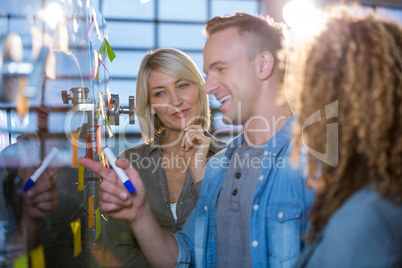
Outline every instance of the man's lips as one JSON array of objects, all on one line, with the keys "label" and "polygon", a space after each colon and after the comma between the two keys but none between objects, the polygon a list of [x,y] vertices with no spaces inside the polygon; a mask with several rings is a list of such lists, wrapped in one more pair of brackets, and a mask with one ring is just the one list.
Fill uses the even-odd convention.
[{"label": "man's lips", "polygon": [[186,116],[190,109],[191,108],[187,108],[187,109],[180,110],[179,112],[176,112],[170,115],[173,117],[176,118],[182,118]]}]

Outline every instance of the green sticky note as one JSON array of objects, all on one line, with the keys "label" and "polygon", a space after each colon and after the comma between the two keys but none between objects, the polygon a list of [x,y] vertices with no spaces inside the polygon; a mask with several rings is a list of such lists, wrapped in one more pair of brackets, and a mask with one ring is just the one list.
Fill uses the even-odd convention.
[{"label": "green sticky note", "polygon": [[112,62],[116,56],[106,37],[104,39],[106,44],[108,56],[110,61]]},{"label": "green sticky note", "polygon": [[106,125],[108,130],[109,136],[109,137],[113,137],[114,134],[113,133],[111,129],[111,127],[107,117],[105,116],[104,115]]},{"label": "green sticky note", "polygon": [[24,255],[22,256],[17,258],[13,260],[13,268],[28,268],[28,259],[26,255]]},{"label": "green sticky note", "polygon": [[106,55],[106,42],[105,44],[106,37],[105,39],[102,43],[99,49],[99,54],[100,54],[102,58],[102,59],[100,60],[105,61]]},{"label": "green sticky note", "polygon": [[95,238],[96,240],[99,236],[101,232],[101,221],[99,208],[97,208],[95,212],[96,220],[96,234]]}]

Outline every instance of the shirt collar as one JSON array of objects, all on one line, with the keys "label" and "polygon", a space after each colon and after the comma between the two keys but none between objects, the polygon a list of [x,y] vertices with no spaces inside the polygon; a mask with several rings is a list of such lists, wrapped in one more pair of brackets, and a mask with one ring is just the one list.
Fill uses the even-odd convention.
[{"label": "shirt collar", "polygon": [[[264,145],[264,149],[273,153],[276,153],[280,151],[286,143],[290,142],[290,141],[293,136],[293,124],[295,120],[295,116],[293,114],[288,120],[282,128]],[[245,141],[244,132],[243,132],[228,143],[227,150],[226,154],[229,159],[235,150]]]}]

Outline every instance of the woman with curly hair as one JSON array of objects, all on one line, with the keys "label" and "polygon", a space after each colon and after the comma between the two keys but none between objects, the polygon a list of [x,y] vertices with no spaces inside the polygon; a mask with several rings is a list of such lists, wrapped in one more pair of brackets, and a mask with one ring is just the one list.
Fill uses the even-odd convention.
[{"label": "woman with curly hair", "polygon": [[[315,39],[294,50],[290,58],[289,71],[292,87],[300,89],[300,104],[297,109],[298,119],[298,140],[296,148],[306,145],[311,151],[327,153],[310,155],[308,160],[309,186],[316,190],[316,200],[311,212],[312,227],[309,234],[309,239],[314,242],[305,250],[296,267],[402,267],[402,29],[395,24],[380,18],[375,15],[357,16],[338,8],[336,16],[331,12],[325,28]],[[338,123],[338,129],[335,133],[338,152],[326,144],[333,142],[327,133],[335,129],[327,126],[332,123]],[[317,111],[323,114],[314,124],[304,127]],[[355,7],[352,11],[360,10]]]}]

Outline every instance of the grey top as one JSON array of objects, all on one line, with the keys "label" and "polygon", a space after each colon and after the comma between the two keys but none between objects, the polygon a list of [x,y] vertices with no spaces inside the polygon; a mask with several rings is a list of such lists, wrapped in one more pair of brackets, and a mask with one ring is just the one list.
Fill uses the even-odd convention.
[{"label": "grey top", "polygon": [[[176,211],[177,215],[177,221],[174,220],[170,205],[166,176],[163,168],[160,164],[162,160],[162,152],[160,146],[160,140],[163,135],[163,133],[156,137],[151,144],[142,144],[128,149],[124,151],[119,155],[118,159],[128,159],[132,165],[139,172],[147,191],[147,197],[154,215],[160,224],[170,232],[175,233],[181,229],[197,203],[199,193],[202,185],[202,181],[195,184],[194,185],[189,171],[187,172],[182,191],[178,199]],[[125,221],[110,218],[107,225],[107,248],[109,252],[113,252],[114,258],[120,261],[117,266],[124,267],[150,267],[142,253],[132,231],[129,226]],[[207,132],[203,133],[211,139],[211,143],[207,157],[207,160],[220,150],[225,148],[226,144],[216,139]]]},{"label": "grey top", "polygon": [[217,267],[252,267],[249,229],[252,206],[255,188],[258,183],[261,172],[261,166],[264,149],[263,147],[250,147],[243,143],[236,150],[230,160],[224,180],[223,185],[217,200],[216,216],[217,232]]},{"label": "grey top", "polygon": [[359,191],[346,200],[343,204],[331,217],[323,231],[318,234],[314,242],[307,248],[303,252],[295,268],[306,267],[342,267],[346,268],[363,267],[380,267],[384,268],[389,267],[402,267],[402,204],[396,204],[387,199],[382,198],[375,189],[369,188],[364,188]]}]

